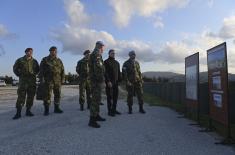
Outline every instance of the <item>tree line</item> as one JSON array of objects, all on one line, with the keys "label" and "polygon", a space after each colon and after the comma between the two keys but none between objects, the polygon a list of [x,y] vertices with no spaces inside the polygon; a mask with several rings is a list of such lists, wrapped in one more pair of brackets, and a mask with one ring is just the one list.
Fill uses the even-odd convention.
[{"label": "tree line", "polygon": [[[73,74],[69,72],[69,73],[65,75],[65,82],[66,80],[65,84],[78,84],[79,76],[77,74]],[[164,77],[160,77],[156,78],[156,77],[151,78],[144,76],[143,77],[143,81],[146,82],[164,83],[170,82],[169,81],[169,79]],[[13,77],[9,76],[5,75],[7,76],[4,76],[0,77],[0,81],[1,80],[5,81],[6,84],[8,84],[12,85],[15,80]]]}]

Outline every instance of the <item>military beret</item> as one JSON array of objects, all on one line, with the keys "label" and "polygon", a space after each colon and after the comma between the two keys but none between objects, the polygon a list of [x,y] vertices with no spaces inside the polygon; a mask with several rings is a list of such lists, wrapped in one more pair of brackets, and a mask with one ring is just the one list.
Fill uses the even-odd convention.
[{"label": "military beret", "polygon": [[53,51],[57,49],[57,47],[53,46],[51,47],[50,47],[49,51]]},{"label": "military beret", "polygon": [[136,55],[134,50],[133,50],[129,52],[129,56],[134,55]]},{"label": "military beret", "polygon": [[83,54],[84,55],[91,53],[90,52],[90,50],[85,50]]},{"label": "military beret", "polygon": [[96,44],[97,46],[97,44],[103,46],[104,46],[104,43],[101,41],[97,41]]}]

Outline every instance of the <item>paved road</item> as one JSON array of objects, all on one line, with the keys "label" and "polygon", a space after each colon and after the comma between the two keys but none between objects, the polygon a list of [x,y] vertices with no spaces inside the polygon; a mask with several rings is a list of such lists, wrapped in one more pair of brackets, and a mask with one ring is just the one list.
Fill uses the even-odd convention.
[{"label": "paved road", "polygon": [[145,105],[147,113],[145,115],[138,113],[138,105],[134,106],[134,114],[128,115],[125,101],[119,101],[119,110],[124,114],[113,118],[107,116],[106,106],[101,106],[101,115],[106,117],[107,121],[101,123],[101,128],[96,130],[87,126],[89,113],[88,110],[81,112],[78,108],[78,97],[72,97],[78,93],[75,89],[65,95],[62,101],[62,107],[65,112],[64,114],[56,114],[52,113],[47,117],[43,116],[43,107],[41,102],[36,102],[33,111],[36,116],[30,118],[23,116],[22,119],[14,121],[11,118],[15,112],[13,108],[14,101],[0,102],[1,108],[5,107],[5,111],[1,111],[0,116],[0,155],[10,154],[29,155],[45,155],[49,154],[64,155],[70,154],[109,155],[235,155],[235,151],[233,147],[214,145],[219,137],[214,134],[210,135],[206,133],[199,133],[197,127],[193,127],[188,125],[192,121],[177,118],[178,114],[168,108],[162,107],[152,107]]}]

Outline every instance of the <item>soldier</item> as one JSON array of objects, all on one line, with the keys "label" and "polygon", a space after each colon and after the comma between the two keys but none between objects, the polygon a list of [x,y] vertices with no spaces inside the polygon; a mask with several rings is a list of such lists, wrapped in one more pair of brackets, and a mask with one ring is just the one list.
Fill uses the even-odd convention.
[{"label": "soldier", "polygon": [[115,52],[112,48],[110,51],[109,49],[109,58],[104,61],[105,69],[105,75],[106,91],[107,99],[108,115],[111,116],[115,116],[115,114],[116,114],[120,115],[121,113],[116,110],[118,95],[118,84],[121,80],[120,66],[119,62],[115,60]]},{"label": "soldier", "polygon": [[85,92],[86,92],[87,104],[87,109],[91,108],[90,107],[91,99],[91,90],[90,86],[89,71],[89,60],[90,52],[91,51],[87,50],[82,54],[84,54],[84,58],[79,61],[78,62],[76,68],[76,72],[78,73],[79,77],[79,98],[80,110],[83,111],[84,109],[85,96]]},{"label": "soldier", "polygon": [[61,93],[61,86],[65,79],[64,68],[62,61],[57,56],[57,48],[54,46],[53,46],[49,49],[50,53],[49,56],[43,58],[40,64],[40,81],[45,83],[45,95],[43,100],[45,109],[44,114],[45,116],[49,115],[49,107],[51,103],[51,99],[52,91],[53,89],[54,97],[54,113],[63,113],[59,106],[60,105]]},{"label": "soldier", "polygon": [[37,61],[32,57],[33,53],[33,49],[31,48],[27,48],[25,51],[25,56],[21,57],[22,58],[17,59],[13,67],[13,71],[15,74],[15,75],[19,77],[19,84],[17,92],[18,96],[16,104],[16,107],[17,111],[13,119],[17,119],[21,117],[21,112],[23,105],[24,107],[25,101],[26,96],[27,94],[26,107],[26,116],[34,116],[34,115],[30,110],[33,105],[33,102],[36,91],[36,77],[39,71],[39,65]]},{"label": "soldier", "polygon": [[132,113],[133,97],[136,92],[139,104],[139,112],[144,114],[145,112],[143,108],[143,90],[142,86],[143,82],[141,73],[139,64],[135,59],[136,56],[135,51],[130,51],[129,54],[130,59],[126,61],[123,65],[122,71],[123,73],[123,77],[126,83],[126,87],[128,94],[127,98],[127,102],[129,110],[129,114],[133,114]]},{"label": "soldier", "polygon": [[88,125],[95,128],[100,128],[100,125],[96,122],[99,121],[105,121],[105,119],[100,116],[99,113],[99,105],[101,102],[101,98],[102,84],[104,80],[104,73],[105,69],[103,63],[102,54],[104,50],[104,46],[103,42],[99,41],[97,41],[96,44],[94,51],[91,53],[89,61],[89,70],[91,82],[91,86],[92,100],[90,107],[90,118],[89,123]]}]

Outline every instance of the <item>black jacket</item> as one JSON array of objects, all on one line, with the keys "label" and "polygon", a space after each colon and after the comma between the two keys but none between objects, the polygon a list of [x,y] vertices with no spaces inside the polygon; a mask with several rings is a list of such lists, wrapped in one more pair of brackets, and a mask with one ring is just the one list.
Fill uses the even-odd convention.
[{"label": "black jacket", "polygon": [[118,61],[117,61],[113,58],[110,57],[104,61],[105,71],[105,82],[108,83],[106,82],[111,82],[113,84],[119,84],[117,83],[121,81],[121,78],[120,65]]}]

